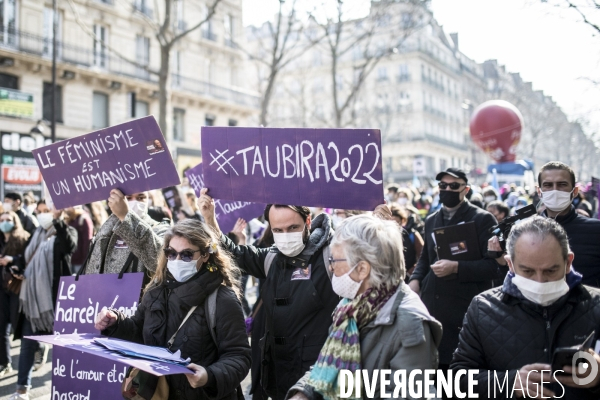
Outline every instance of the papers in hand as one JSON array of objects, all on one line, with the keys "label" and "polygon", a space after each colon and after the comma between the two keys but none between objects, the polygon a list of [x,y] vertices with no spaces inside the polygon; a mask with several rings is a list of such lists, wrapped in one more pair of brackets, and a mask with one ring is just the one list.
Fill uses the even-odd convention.
[{"label": "papers in hand", "polygon": [[179,349],[174,353],[165,348],[144,345],[132,342],[110,338],[95,338],[94,342],[110,350],[115,351],[126,356],[158,361],[168,362],[185,366],[191,362],[190,358],[185,360],[181,358],[181,353]]}]

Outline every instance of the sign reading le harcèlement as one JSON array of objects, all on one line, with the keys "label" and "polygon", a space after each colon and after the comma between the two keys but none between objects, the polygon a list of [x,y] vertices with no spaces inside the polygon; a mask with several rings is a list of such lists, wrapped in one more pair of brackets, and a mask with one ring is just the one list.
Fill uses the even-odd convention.
[{"label": "sign reading le harc\u00e8lement", "polygon": [[119,189],[126,194],[134,193],[176,185],[180,183],[179,177],[163,136],[153,116],[148,116],[36,149],[33,153],[53,201],[58,209],[105,199],[109,197],[110,190],[114,188]]}]

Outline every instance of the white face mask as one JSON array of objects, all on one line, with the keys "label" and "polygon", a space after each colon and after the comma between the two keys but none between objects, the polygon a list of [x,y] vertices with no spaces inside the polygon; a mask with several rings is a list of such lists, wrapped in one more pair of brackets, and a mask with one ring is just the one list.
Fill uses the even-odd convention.
[{"label": "white face mask", "polygon": [[400,197],[402,198],[398,198],[397,203],[401,206],[405,206],[408,202],[408,198]]},{"label": "white face mask", "polygon": [[146,202],[142,202],[135,200],[130,200],[129,202],[128,200],[129,210],[137,215],[141,218],[142,218],[147,214],[148,206]]},{"label": "white face mask", "polygon": [[354,299],[363,281],[357,282],[350,277],[350,273],[359,265],[357,264],[345,274],[339,277],[333,274],[332,279],[332,288],[335,293],[342,297],[350,299]]},{"label": "white face mask", "polygon": [[560,212],[564,210],[570,206],[571,202],[571,195],[574,191],[567,192],[556,190],[541,192],[541,197],[544,204],[549,210],[556,212]]},{"label": "white face mask", "polygon": [[533,302],[542,306],[547,306],[552,304],[562,296],[569,292],[569,288],[564,278],[558,281],[556,281],[541,283],[516,274],[512,279],[512,283],[518,288],[525,298]]},{"label": "white face mask", "polygon": [[53,218],[53,214],[49,213],[41,213],[36,215],[36,217],[40,225],[43,229],[48,230],[52,225]]},{"label": "white face mask", "polygon": [[178,259],[173,261],[167,261],[167,268],[176,281],[180,282],[184,282],[188,280],[198,272],[197,267],[197,260],[193,260],[188,262]]},{"label": "white face mask", "polygon": [[303,239],[304,229],[300,232],[280,233],[273,233],[274,242],[280,252],[289,257],[293,257],[301,253],[305,246]]},{"label": "white face mask", "polygon": [[496,200],[495,196],[486,196],[485,195],[484,200],[485,203],[489,203]]}]

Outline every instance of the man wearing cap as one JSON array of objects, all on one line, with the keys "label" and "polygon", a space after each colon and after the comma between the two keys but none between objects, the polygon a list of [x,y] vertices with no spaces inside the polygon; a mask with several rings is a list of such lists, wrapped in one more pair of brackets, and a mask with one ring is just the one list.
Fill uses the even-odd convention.
[{"label": "man wearing cap", "polygon": [[[435,176],[439,183],[441,208],[426,219],[425,224],[424,249],[408,284],[415,292],[420,293],[422,300],[432,315],[443,324],[443,335],[439,350],[439,369],[447,370],[452,359],[452,355],[458,344],[458,335],[461,329],[464,316],[472,299],[480,293],[493,287],[493,280],[503,279],[509,269],[499,264],[494,259],[484,258],[474,261],[454,261],[446,259],[438,259],[436,245],[433,236],[434,229],[452,226],[473,221],[475,226],[479,241],[479,252],[484,256],[487,252],[488,241],[491,237],[490,228],[497,223],[492,214],[471,204],[465,197],[470,189],[465,172],[457,168],[449,168]],[[466,239],[457,237],[457,242]]]}]

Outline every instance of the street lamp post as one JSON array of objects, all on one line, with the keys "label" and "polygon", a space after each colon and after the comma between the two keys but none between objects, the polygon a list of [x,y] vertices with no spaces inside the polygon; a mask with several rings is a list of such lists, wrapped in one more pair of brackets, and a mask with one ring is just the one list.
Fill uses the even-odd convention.
[{"label": "street lamp post", "polygon": [[52,39],[52,88],[51,121],[51,140],[53,144],[56,140],[56,98],[57,100],[56,91],[56,78],[57,46],[57,42],[56,38],[57,34],[58,16],[57,4],[57,0],[53,0],[53,15],[52,30],[53,34]]}]

